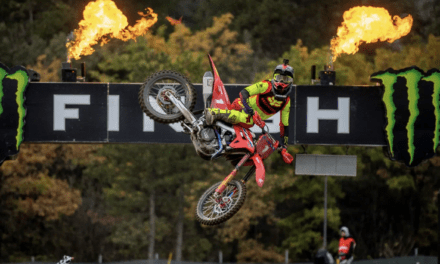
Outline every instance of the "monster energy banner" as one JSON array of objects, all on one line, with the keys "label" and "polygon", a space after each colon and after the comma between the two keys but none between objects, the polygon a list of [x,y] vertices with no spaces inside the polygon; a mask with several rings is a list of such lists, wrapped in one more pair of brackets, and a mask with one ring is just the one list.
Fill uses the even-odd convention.
[{"label": "monster energy banner", "polygon": [[408,166],[416,166],[421,162],[434,156],[439,142],[439,132],[440,110],[439,105],[440,83],[440,71],[437,69],[432,69],[425,73],[420,69],[416,67],[412,67],[396,71],[391,69],[381,72],[375,73],[371,76],[371,80],[379,82],[384,85],[384,91],[382,99],[386,107],[386,122],[385,131],[391,159],[402,161]]},{"label": "monster energy banner", "polygon": [[26,88],[28,85],[28,75],[26,69],[22,67],[16,67],[9,69],[4,65],[0,63],[0,164],[9,156],[18,154],[20,145],[23,141],[23,134],[25,122],[26,109],[24,103],[25,99],[24,95]]}]

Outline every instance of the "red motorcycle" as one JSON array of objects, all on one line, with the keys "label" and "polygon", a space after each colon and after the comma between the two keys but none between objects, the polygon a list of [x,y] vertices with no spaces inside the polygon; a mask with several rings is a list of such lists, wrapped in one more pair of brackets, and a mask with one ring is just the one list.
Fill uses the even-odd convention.
[{"label": "red motorcycle", "polygon": [[[224,180],[213,185],[202,195],[198,202],[196,210],[196,217],[199,222],[206,225],[217,225],[231,218],[243,205],[246,195],[246,183],[255,172],[257,185],[262,187],[265,179],[265,169],[263,160],[269,157],[279,146],[279,142],[272,137],[265,128],[265,123],[256,111],[252,119],[262,130],[262,134],[257,140],[255,134],[248,129],[238,125],[233,125],[219,121],[210,126],[206,125],[203,110],[192,112],[196,101],[196,92],[190,81],[182,74],[172,71],[160,71],[149,77],[141,87],[139,93],[139,102],[144,113],[154,120],[161,123],[172,123],[180,121],[185,133],[190,135],[193,144],[198,155],[207,160],[212,160],[223,156],[236,167]],[[205,108],[231,109],[231,104],[227,93],[210,56],[208,54],[214,77],[212,95],[208,97]],[[241,180],[233,180],[241,166],[252,166]],[[293,158],[286,152],[282,157],[286,163],[291,163]],[[195,117],[202,114],[199,118]]]}]

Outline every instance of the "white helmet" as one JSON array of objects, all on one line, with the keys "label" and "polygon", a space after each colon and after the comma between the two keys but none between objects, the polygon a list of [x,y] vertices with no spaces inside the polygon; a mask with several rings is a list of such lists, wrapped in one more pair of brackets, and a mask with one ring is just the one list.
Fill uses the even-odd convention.
[{"label": "white helmet", "polygon": [[340,228],[340,232],[344,232],[345,233],[345,237],[349,237],[350,236],[349,231],[350,230],[346,227],[344,226]]}]

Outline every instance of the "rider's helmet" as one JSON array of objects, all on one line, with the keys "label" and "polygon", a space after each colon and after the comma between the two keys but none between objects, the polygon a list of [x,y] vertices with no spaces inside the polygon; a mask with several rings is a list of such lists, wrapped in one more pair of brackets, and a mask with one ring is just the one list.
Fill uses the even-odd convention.
[{"label": "rider's helmet", "polygon": [[290,92],[292,88],[292,84],[294,80],[294,69],[289,65],[288,64],[289,60],[285,59],[284,58],[283,63],[284,64],[277,65],[274,71],[274,76],[272,82],[272,91],[275,96],[275,98],[281,100],[285,100]]},{"label": "rider's helmet", "polygon": [[344,226],[340,228],[341,236],[343,231],[344,233],[344,237],[349,237],[350,236],[349,231],[350,230],[346,227]]}]

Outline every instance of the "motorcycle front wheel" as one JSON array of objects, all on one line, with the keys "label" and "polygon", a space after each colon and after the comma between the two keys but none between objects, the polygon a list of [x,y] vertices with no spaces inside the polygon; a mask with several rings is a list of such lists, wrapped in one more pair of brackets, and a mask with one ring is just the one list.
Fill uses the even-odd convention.
[{"label": "motorcycle front wheel", "polygon": [[169,99],[165,94],[168,92],[172,94],[177,100],[181,101],[186,108],[191,112],[193,110],[196,102],[196,91],[187,77],[175,71],[164,70],[155,73],[148,77],[139,90],[138,98],[142,111],[148,116],[154,120],[161,123],[173,123],[184,120],[184,115],[180,111]]},{"label": "motorcycle front wheel", "polygon": [[226,188],[220,196],[216,199],[214,196],[215,191],[222,182],[219,182],[210,187],[201,197],[198,202],[196,210],[196,218],[201,224],[208,225],[217,225],[226,221],[232,217],[241,208],[244,203],[246,195],[246,187],[244,183],[237,180],[233,180],[229,182]]}]

